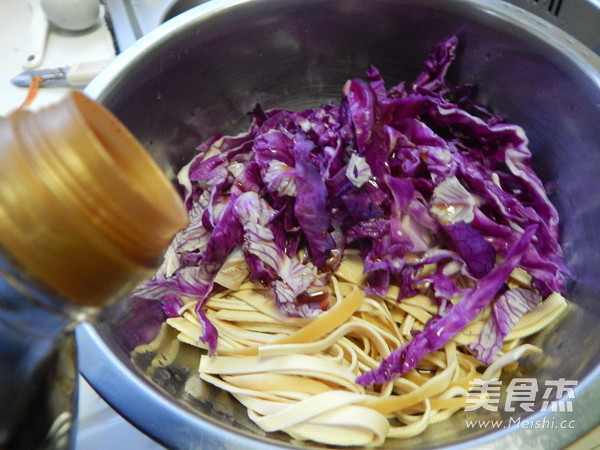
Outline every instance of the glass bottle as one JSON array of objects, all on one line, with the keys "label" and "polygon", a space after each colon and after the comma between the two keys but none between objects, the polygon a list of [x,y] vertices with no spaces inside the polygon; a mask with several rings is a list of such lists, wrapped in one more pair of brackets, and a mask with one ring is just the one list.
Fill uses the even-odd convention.
[{"label": "glass bottle", "polygon": [[65,385],[77,378],[73,355],[72,330],[82,320],[94,320],[103,309],[119,300],[155,270],[166,247],[176,232],[187,224],[187,214],[178,193],[149,155],[116,117],[99,104],[74,91],[59,103],[35,112],[17,110],[0,125],[0,448],[52,448],[69,446],[70,421],[77,389]]}]

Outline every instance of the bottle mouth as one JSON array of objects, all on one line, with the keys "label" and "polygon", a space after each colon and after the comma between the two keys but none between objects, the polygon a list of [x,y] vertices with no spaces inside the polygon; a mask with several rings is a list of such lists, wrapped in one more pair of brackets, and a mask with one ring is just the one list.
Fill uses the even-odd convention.
[{"label": "bottle mouth", "polygon": [[122,296],[156,269],[164,250],[177,231],[185,227],[188,221],[187,212],[177,191],[157,164],[124,125],[107,109],[74,90],[61,102],[35,112],[19,110],[11,114],[0,126],[0,245],[25,269],[44,284],[76,302],[90,306],[98,306]]}]

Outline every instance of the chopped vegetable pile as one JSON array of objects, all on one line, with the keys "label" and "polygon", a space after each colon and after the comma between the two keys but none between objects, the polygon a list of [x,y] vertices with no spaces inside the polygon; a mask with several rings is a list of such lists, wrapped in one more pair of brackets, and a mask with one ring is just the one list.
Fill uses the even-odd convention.
[{"label": "chopped vegetable pile", "polygon": [[[550,293],[563,291],[565,269],[558,240],[558,216],[533,168],[527,139],[521,127],[507,123],[475,101],[471,86],[452,86],[445,77],[456,56],[458,39],[454,36],[438,44],[414,81],[386,88],[379,70],[370,66],[366,79],[351,79],[343,86],[341,102],[299,112],[280,109],[263,110],[259,104],[251,113],[249,130],[237,136],[214,136],[199,146],[197,155],[178,175],[192,223],[176,237],[156,278],[138,290],[137,296],[161,300],[166,316],[175,317],[188,298],[205,299],[216,288],[215,277],[225,262],[233,258],[244,258],[250,269],[250,279],[271,287],[279,310],[290,316],[314,317],[328,307],[320,294],[347,248],[358,249],[363,260],[368,294],[385,296],[391,283],[401,286],[399,300],[427,288],[438,303],[440,314],[427,323],[424,330],[381,362],[380,368],[359,376],[357,383],[367,385],[386,382],[416,366],[425,354],[440,348],[490,304],[493,310],[477,343],[470,349],[483,363],[493,362],[505,337],[518,319]],[[216,350],[217,332],[205,315],[202,300],[195,311],[203,326],[203,339],[212,354]],[[531,276],[533,289],[507,289],[505,282],[517,267]],[[435,271],[422,270],[435,264]]]}]

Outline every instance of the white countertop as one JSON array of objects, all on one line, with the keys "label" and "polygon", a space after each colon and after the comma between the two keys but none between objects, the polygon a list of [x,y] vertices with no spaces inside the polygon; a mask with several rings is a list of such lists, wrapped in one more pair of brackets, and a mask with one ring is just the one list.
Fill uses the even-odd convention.
[{"label": "white countertop", "polygon": [[[18,107],[27,96],[27,88],[14,87],[9,80],[19,73],[25,70],[21,64],[27,54],[29,41],[29,24],[32,14],[27,0],[0,0],[0,28],[4,36],[0,41],[0,109],[0,115],[5,116]],[[40,66],[35,69],[60,67],[76,63],[104,59],[109,59],[115,56],[115,50],[110,32],[103,19],[99,17],[98,24],[88,31],[75,33],[61,32],[51,27],[48,36],[45,54]],[[42,88],[30,108],[35,109],[57,101],[69,91],[65,88]]]}]

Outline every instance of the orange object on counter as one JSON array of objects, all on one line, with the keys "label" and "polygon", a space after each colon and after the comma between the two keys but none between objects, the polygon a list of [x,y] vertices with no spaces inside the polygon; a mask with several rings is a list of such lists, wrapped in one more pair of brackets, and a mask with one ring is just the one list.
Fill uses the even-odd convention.
[{"label": "orange object on counter", "polygon": [[39,91],[42,80],[42,77],[38,75],[32,77],[32,82],[28,89],[26,98],[25,99],[20,106],[19,109],[27,108],[35,99]]}]

